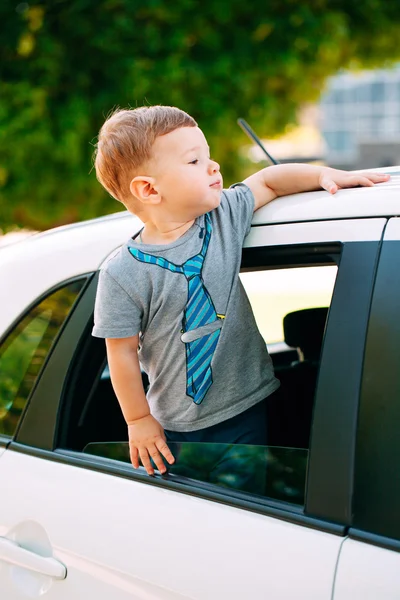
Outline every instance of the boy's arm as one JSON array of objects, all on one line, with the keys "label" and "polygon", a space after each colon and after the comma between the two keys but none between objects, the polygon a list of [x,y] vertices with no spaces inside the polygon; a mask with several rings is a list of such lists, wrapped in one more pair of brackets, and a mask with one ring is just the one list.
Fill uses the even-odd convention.
[{"label": "boy's arm", "polygon": [[360,186],[372,186],[376,183],[387,181],[391,176],[379,173],[353,173],[322,166],[292,163],[288,164],[271,166],[261,170],[247,178],[244,182],[252,191],[255,199],[255,211],[279,196],[292,194],[300,192],[317,190],[322,188],[333,194],[340,188]]},{"label": "boy's arm", "polygon": [[154,471],[150,461],[150,456],[153,460],[162,474],[167,470],[160,455],[161,453],[170,464],[174,463],[174,458],[167,445],[163,429],[156,419],[150,414],[150,409],[144,391],[138,355],[138,335],[127,338],[110,338],[106,339],[107,354],[112,384],[128,427],[130,454],[132,463],[135,468],[139,468],[139,456],[148,474],[153,475]]}]

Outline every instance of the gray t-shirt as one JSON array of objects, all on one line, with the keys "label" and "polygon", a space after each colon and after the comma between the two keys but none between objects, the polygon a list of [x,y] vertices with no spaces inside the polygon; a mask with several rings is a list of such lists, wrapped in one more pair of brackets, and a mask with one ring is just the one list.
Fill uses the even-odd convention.
[{"label": "gray t-shirt", "polygon": [[147,397],[151,412],[165,429],[184,432],[210,427],[237,415],[259,402],[279,387],[265,343],[257,327],[250,304],[239,278],[243,240],[250,230],[254,206],[254,195],[245,184],[238,184],[222,192],[220,207],[198,218],[189,230],[177,240],[167,245],[153,245],[138,243],[132,238],[107,260],[101,267],[95,307],[95,324],[92,335],[105,338],[123,338],[139,334],[139,360],[150,381]]}]

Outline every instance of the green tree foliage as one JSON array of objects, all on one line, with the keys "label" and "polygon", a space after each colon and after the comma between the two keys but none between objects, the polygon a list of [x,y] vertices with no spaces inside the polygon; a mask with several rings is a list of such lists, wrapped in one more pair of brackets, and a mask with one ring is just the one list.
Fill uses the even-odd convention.
[{"label": "green tree foliage", "polygon": [[197,1],[176,0],[172,3],[165,0],[62,0],[22,2],[3,0],[0,4],[1,35],[0,56],[0,227],[5,228],[15,223],[40,228],[115,211],[120,207],[100,187],[91,168],[92,143],[105,117],[113,107],[161,103],[181,106],[196,118],[210,140],[214,157],[221,162],[227,184],[239,176],[241,167],[237,149],[246,140],[235,123],[238,116],[246,118],[261,135],[273,135],[294,120],[296,109],[301,103],[316,100],[327,77],[343,67],[381,66],[400,57],[400,10],[396,0],[366,0],[359,2],[340,0],[280,0],[244,2],[240,0]]}]

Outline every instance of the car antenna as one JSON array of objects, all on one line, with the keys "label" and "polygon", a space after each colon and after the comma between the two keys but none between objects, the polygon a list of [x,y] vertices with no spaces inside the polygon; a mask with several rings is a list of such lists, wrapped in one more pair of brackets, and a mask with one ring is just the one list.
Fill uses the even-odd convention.
[{"label": "car antenna", "polygon": [[237,121],[238,124],[250,139],[256,143],[261,149],[271,162],[275,165],[281,163],[272,157],[268,152],[264,146],[261,141],[252,129],[244,119],[240,118]]}]

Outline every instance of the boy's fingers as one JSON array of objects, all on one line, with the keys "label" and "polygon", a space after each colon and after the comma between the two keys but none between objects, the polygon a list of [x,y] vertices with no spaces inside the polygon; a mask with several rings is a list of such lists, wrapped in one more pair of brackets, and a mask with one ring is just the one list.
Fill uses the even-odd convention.
[{"label": "boy's fingers", "polygon": [[359,185],[368,187],[372,187],[374,184],[372,178],[366,177],[359,177],[354,185]]},{"label": "boy's fingers", "polygon": [[131,444],[130,443],[129,449],[130,447],[130,456],[131,462],[134,468],[138,468],[139,467],[138,450],[136,447]]},{"label": "boy's fingers", "polygon": [[166,472],[166,468],[164,463],[156,446],[156,445],[152,444],[150,445],[149,445],[147,449],[152,459],[156,465],[156,466],[161,473],[165,473]]},{"label": "boy's fingers", "polygon": [[[354,187],[359,186],[370,187],[374,186],[374,183],[381,182],[387,180],[387,176],[383,177],[381,175],[373,174],[368,174],[368,176],[357,175],[349,176],[346,180],[340,181],[340,185],[342,185],[345,187]],[[339,185],[333,180],[328,178],[324,178],[321,182],[321,187],[330,193],[335,194],[339,188]]]},{"label": "boy's fingers", "polygon": [[338,186],[337,185],[332,179],[324,178],[321,182],[321,187],[330,193],[333,194],[338,190]]},{"label": "boy's fingers", "polygon": [[166,442],[161,438],[155,441],[155,443],[160,453],[162,454],[169,464],[173,464],[175,461],[175,459],[170,450]]},{"label": "boy's fingers", "polygon": [[386,174],[372,173],[370,173],[365,176],[367,177],[374,182],[378,183],[384,181],[388,180],[390,179],[390,175]]},{"label": "boy's fingers", "polygon": [[149,475],[154,475],[154,470],[151,464],[147,448],[143,447],[139,448],[139,453],[141,461],[143,466],[146,470]]}]

